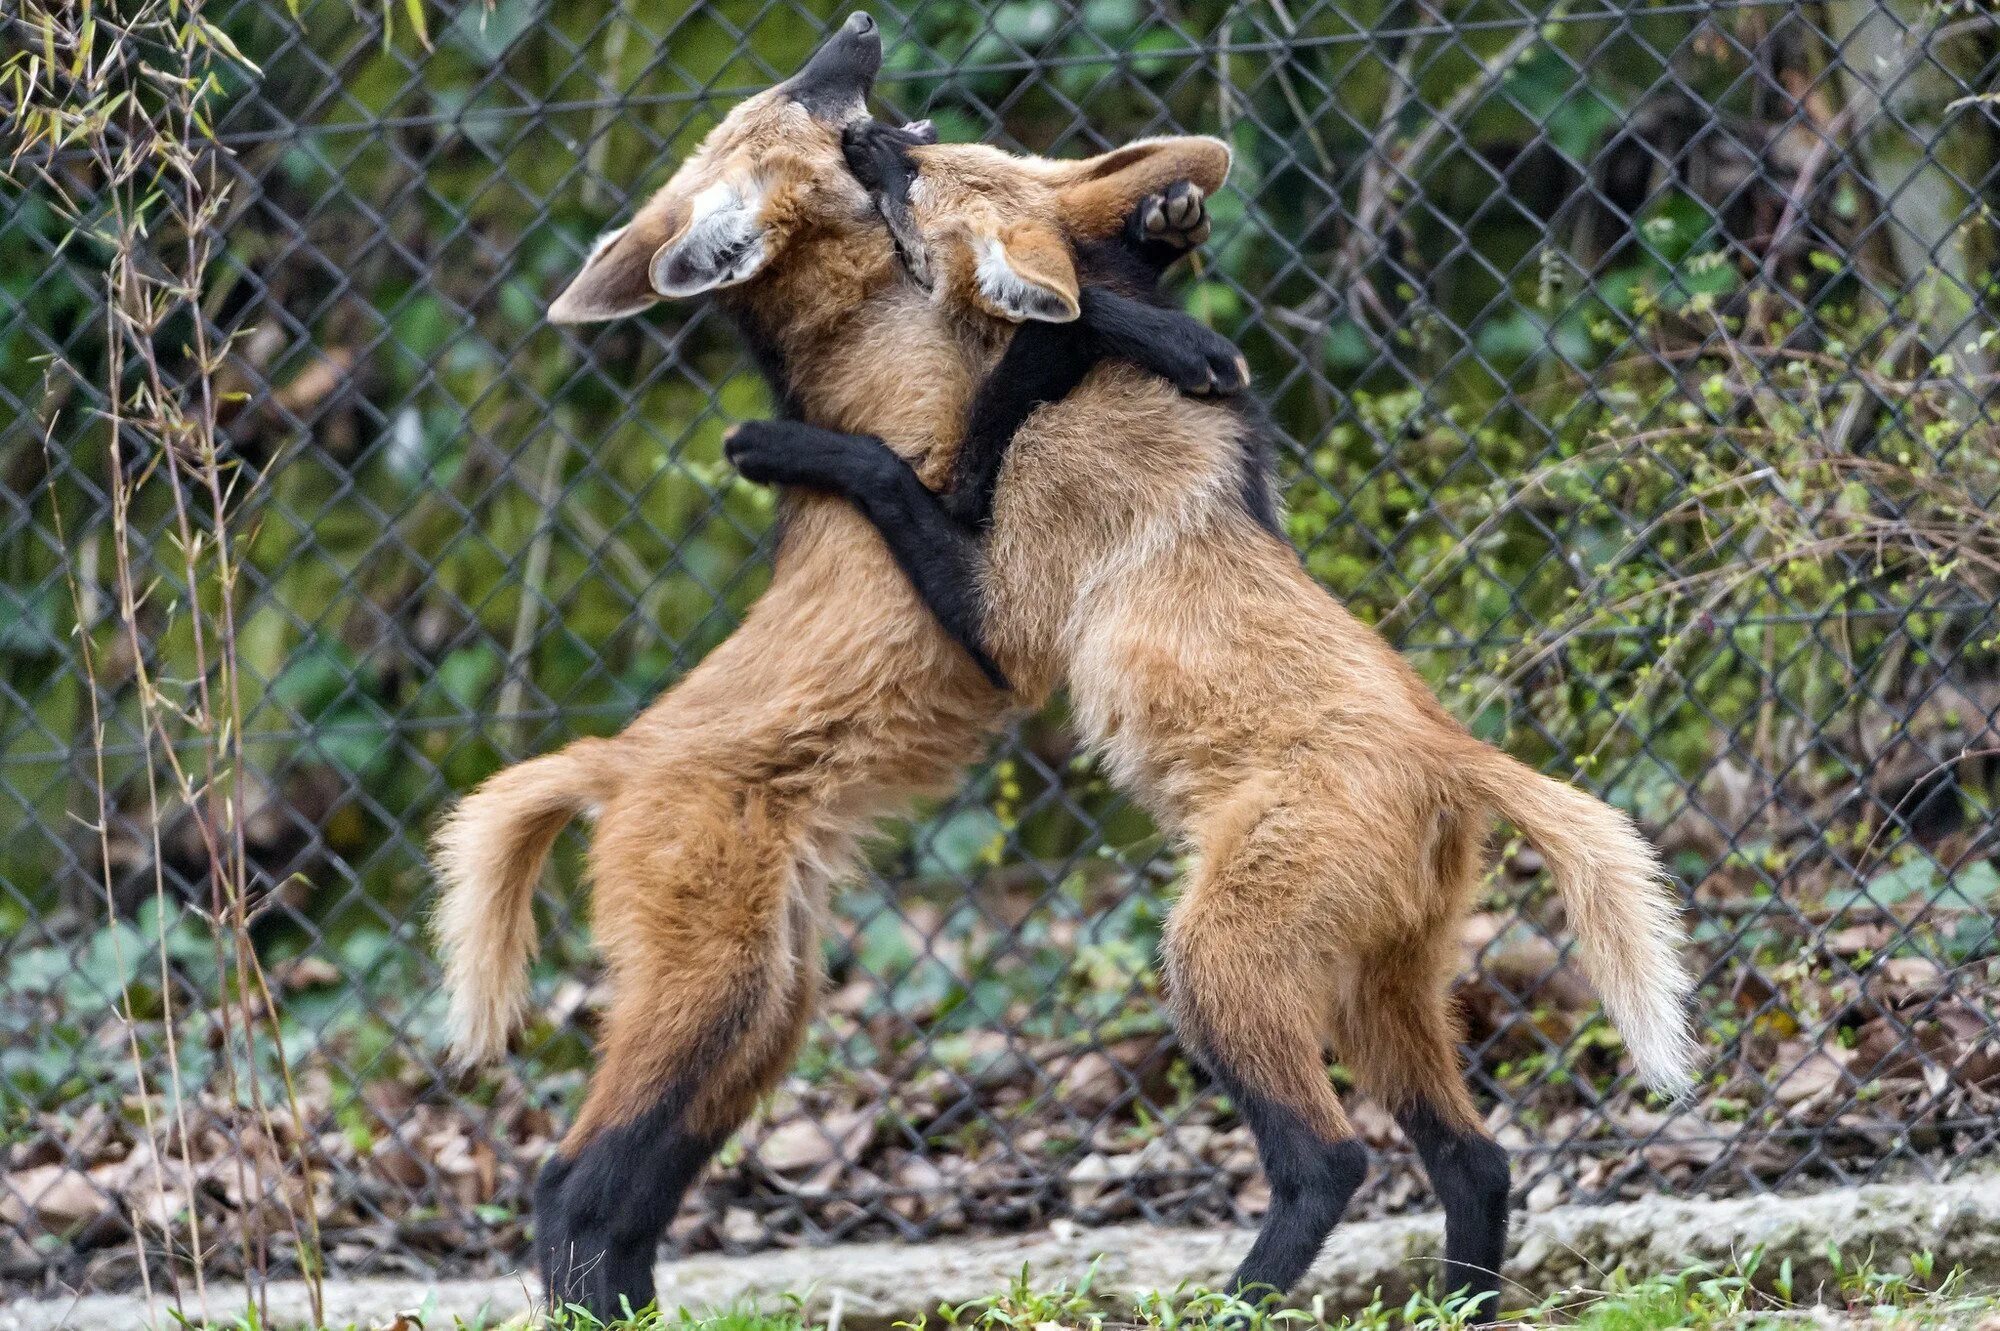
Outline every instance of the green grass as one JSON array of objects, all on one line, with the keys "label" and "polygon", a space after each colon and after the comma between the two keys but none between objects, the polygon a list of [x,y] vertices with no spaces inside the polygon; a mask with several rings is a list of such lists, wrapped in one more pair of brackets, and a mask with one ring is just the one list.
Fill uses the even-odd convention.
[{"label": "green grass", "polygon": [[[1929,1253],[1879,1265],[1873,1256],[1858,1262],[1830,1248],[1826,1258],[1833,1277],[1806,1287],[1794,1278],[1790,1260],[1768,1265],[1756,1251],[1728,1267],[1694,1266],[1678,1273],[1631,1281],[1614,1271],[1599,1288],[1564,1290],[1529,1308],[1508,1309],[1511,1327],[1584,1331],[1782,1331],[1787,1328],[2000,1329],[2000,1291],[1974,1289],[1957,1269],[1940,1273]],[[1089,1275],[1076,1286],[1037,1287],[1026,1269],[1004,1292],[898,1323],[895,1331],[1195,1331],[1227,1325],[1232,1331],[1455,1331],[1469,1326],[1469,1309],[1420,1295],[1396,1305],[1379,1298],[1356,1314],[1333,1315],[1317,1302],[1306,1308],[1260,1309],[1211,1291],[1185,1288],[1127,1299],[1104,1297],[1093,1291]],[[760,1311],[748,1305],[698,1314],[683,1308],[652,1309],[607,1324],[577,1309],[537,1323],[519,1313],[493,1320],[446,1319],[427,1309],[385,1316],[375,1324],[352,1324],[337,1331],[513,1331],[532,1326],[552,1331],[841,1331],[841,1313],[834,1301],[809,1293],[791,1296],[779,1311]],[[187,1331],[289,1331],[243,1318]]]},{"label": "green grass", "polygon": [[[637,1315],[606,1323],[579,1308],[541,1319],[518,1313],[473,1318],[442,1317],[429,1307],[386,1313],[377,1321],[329,1326],[323,1331],[521,1331],[532,1326],[537,1331],[827,1331],[826,1322],[807,1320],[804,1300],[795,1300],[789,1310],[778,1312],[760,1311],[748,1306],[699,1313],[683,1308],[666,1310],[650,1307]],[[231,1320],[202,1323],[179,1321],[182,1331],[304,1331],[288,1325],[270,1325],[253,1314]]]}]

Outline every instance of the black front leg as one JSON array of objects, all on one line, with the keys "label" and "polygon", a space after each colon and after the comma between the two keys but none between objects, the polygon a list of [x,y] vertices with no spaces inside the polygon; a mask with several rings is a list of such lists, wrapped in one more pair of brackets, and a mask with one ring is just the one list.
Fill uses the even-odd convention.
[{"label": "black front leg", "polygon": [[1125,360],[1191,394],[1235,394],[1248,385],[1248,364],[1233,343],[1179,310],[1164,303],[1157,288],[1168,266],[1209,238],[1211,226],[1200,189],[1182,180],[1161,193],[1141,199],[1133,208],[1121,238],[1078,245],[1078,263],[1084,282],[1080,297],[1080,325],[1090,333],[1096,356]]},{"label": "black front leg", "polygon": [[1194,394],[1235,394],[1248,385],[1248,363],[1234,344],[1180,310],[1150,304],[1104,287],[1084,286],[1080,294],[1080,319],[1095,338],[1102,355],[1131,362],[1144,370],[1166,378],[1183,392]]},{"label": "black front leg", "polygon": [[1103,287],[1087,285],[1080,292],[1081,317],[1071,324],[1025,323],[1014,334],[998,365],[983,380],[975,397],[944,505],[950,514],[970,530],[983,531],[990,525],[999,476],[1014,436],[1038,407],[1063,400],[1106,357],[1126,360],[1190,393],[1238,393],[1248,382],[1248,368],[1236,346],[1181,311],[1156,306]]},{"label": "black front leg", "polygon": [[938,135],[929,120],[898,127],[870,119],[851,123],[842,134],[843,155],[851,173],[874,197],[879,215],[884,219],[901,262],[921,286],[930,287],[932,279],[927,248],[911,208],[911,189],[919,170],[909,153],[912,148],[935,143]]},{"label": "black front leg", "polygon": [[[1029,322],[1016,330],[999,362],[980,384],[969,413],[964,439],[954,461],[953,476],[942,503],[962,526],[981,533],[990,525],[999,475],[1014,436],[1038,406],[1063,400],[1097,365],[1101,351],[1081,324]],[[1092,294],[1087,288],[1082,295],[1087,302]]]},{"label": "black front leg", "polygon": [[880,533],[896,562],[945,631],[967,651],[994,687],[1007,690],[1010,683],[984,647],[979,571],[983,565],[977,540],[946,509],[938,496],[925,487],[912,468],[878,438],[831,431],[795,422],[749,422],[732,429],[725,439],[726,456],[748,480],[764,483],[805,487],[839,495],[849,500]]}]

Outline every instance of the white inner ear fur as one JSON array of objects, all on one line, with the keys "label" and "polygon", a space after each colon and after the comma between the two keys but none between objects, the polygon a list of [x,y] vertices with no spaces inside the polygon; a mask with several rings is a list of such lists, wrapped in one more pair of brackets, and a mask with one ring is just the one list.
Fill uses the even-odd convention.
[{"label": "white inner ear fur", "polygon": [[746,195],[727,183],[717,183],[698,193],[691,202],[691,220],[681,234],[654,254],[649,267],[649,280],[654,290],[664,297],[683,297],[739,283],[755,274],[767,258],[760,217],[763,191],[753,180]]},{"label": "white inner ear fur", "polygon": [[988,237],[979,246],[975,277],[980,291],[995,308],[1013,320],[1060,323],[1078,318],[1078,309],[1064,295],[1022,275],[1010,265],[1005,248],[997,237]]}]

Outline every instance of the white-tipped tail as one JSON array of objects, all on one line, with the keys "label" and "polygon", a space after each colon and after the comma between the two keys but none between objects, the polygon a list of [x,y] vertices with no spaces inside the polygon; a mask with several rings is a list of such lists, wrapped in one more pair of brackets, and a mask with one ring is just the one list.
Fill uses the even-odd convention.
[{"label": "white-tipped tail", "polygon": [[554,840],[574,817],[601,804],[616,781],[605,741],[588,739],[498,772],[467,797],[443,821],[433,839],[432,860],[443,890],[431,925],[443,958],[449,999],[448,1036],[457,1057],[467,1066],[502,1054],[526,997],[527,967],[538,946],[533,915],[534,890]]},{"label": "white-tipped tail", "polygon": [[1695,984],[1681,956],[1685,938],[1658,856],[1624,813],[1573,786],[1549,778],[1495,750],[1488,749],[1479,782],[1490,803],[1535,845],[1547,862],[1581,948],[1584,967],[1648,1086],[1676,1095],[1691,1087],[1700,1051],[1690,1029],[1689,1008]]}]

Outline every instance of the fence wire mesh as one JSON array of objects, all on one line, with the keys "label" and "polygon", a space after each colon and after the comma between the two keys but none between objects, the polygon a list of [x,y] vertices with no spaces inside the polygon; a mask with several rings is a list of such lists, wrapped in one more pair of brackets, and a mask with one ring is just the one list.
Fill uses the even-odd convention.
[{"label": "fence wire mesh", "polygon": [[[1229,0],[874,3],[890,44],[878,104],[937,120],[944,136],[1071,156],[1170,129],[1225,134],[1238,158],[1186,303],[1243,345],[1281,430],[1289,530],[1315,575],[1394,638],[1478,733],[1631,809],[1670,858],[1697,942],[1708,1075],[1686,1104],[1646,1101],[1577,975],[1533,850],[1507,842],[1463,945],[1467,1064],[1529,1206],[1647,1194],[1736,1192],[1962,1169],[2000,1135],[1995,773],[2000,771],[1995,285],[2000,23],[1976,4]],[[56,207],[57,186],[88,200],[92,166],[59,153],[17,162],[0,231],[0,792],[0,1095],[6,1099],[0,1273],[23,1289],[128,1283],[143,1247],[179,1253],[254,1216],[271,1223],[261,1256],[211,1240],[210,1265],[297,1262],[282,1216],[310,1211],[331,1270],[480,1269],[520,1254],[533,1168],[577,1103],[599,997],[571,844],[546,889],[532,1023],[506,1067],[471,1078],[444,1069],[423,840],[440,807],[502,764],[620,724],[730,631],[767,571],[771,503],[721,465],[720,431],[770,405],[728,329],[696,307],[582,333],[546,325],[544,304],[589,248],[737,98],[790,72],[840,13],[799,3],[503,0],[431,12],[351,0],[215,0],[206,10],[261,73],[231,67],[212,109],[227,199],[199,309],[226,353],[211,380],[236,502],[241,838],[262,907],[252,926],[301,1110],[287,1136],[245,1110],[282,1071],[269,1048],[242,1054],[218,1013],[243,998],[204,921],[215,820],[157,793],[172,755],[140,714],[141,679],[197,680],[189,629],[219,593],[185,582],[185,531],[170,503],[115,501],[160,461],[107,450],[105,260]],[[1058,711],[1018,725],[956,796],[886,835],[870,874],[837,900],[824,1008],[796,1074],[712,1171],[671,1232],[683,1250],[1024,1227],[1049,1218],[1252,1221],[1265,1202],[1248,1133],[1177,1048],[1158,1008],[1153,951],[1176,857],[1078,751]],[[1409,1210],[1428,1196],[1387,1115],[1355,1105],[1379,1161],[1358,1207]],[[148,595],[128,636],[112,585],[120,524]]]}]

